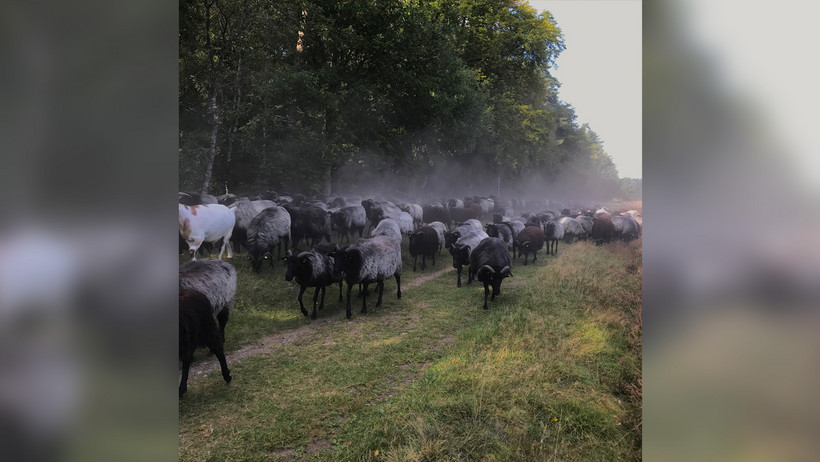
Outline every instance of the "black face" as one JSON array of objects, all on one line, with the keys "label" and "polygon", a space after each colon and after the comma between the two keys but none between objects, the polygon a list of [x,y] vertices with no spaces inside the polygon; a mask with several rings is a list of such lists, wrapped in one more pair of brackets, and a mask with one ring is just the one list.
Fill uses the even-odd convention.
[{"label": "black face", "polygon": [[469,265],[469,247],[460,247],[458,248],[453,248],[453,265],[454,268],[461,266]]}]

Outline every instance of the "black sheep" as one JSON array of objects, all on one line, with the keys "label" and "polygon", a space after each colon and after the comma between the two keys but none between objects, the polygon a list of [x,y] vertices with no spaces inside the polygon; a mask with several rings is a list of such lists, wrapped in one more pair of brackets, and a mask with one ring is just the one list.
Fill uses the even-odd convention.
[{"label": "black sheep", "polygon": [[533,253],[533,262],[535,262],[537,258],[537,251],[543,247],[544,239],[544,232],[542,228],[538,226],[526,226],[518,235],[517,240],[517,244],[519,251],[519,256],[523,254],[525,259],[524,264],[526,267],[527,263],[527,257],[529,253]]},{"label": "black sheep", "polygon": [[602,214],[600,216],[593,218],[593,226],[590,235],[596,245],[600,245],[610,242],[615,232],[615,227],[611,219],[611,218]]},{"label": "black sheep", "polygon": [[334,255],[338,248],[335,244],[331,246],[323,244],[318,249],[302,252],[296,256],[287,256],[282,259],[287,267],[285,278],[288,282],[295,278],[300,287],[298,298],[301,312],[304,316],[308,316],[308,312],[305,308],[302,300],[304,292],[310,287],[315,287],[313,299],[313,310],[310,318],[317,319],[317,300],[321,290],[321,300],[318,307],[320,311],[323,307],[326,287],[336,282],[339,282],[339,301],[342,301],[342,283],[341,272],[337,271]]},{"label": "black sheep", "polygon": [[449,230],[450,226],[450,221],[447,209],[440,203],[430,203],[432,204],[427,204],[422,207],[423,213],[423,222],[430,223],[437,221],[444,223]]},{"label": "black sheep", "polygon": [[220,364],[222,375],[226,382],[230,383],[232,378],[229,371],[224,353],[224,339],[212,315],[213,308],[207,297],[198,291],[186,289],[181,289],[179,293],[179,358],[182,362],[182,375],[179,387],[180,399],[187,390],[187,384],[190,367],[192,363],[195,350],[198,346],[208,347],[216,356]]},{"label": "black sheep", "polygon": [[[484,239],[488,237],[487,233],[479,230],[471,229],[463,234],[450,248],[450,252],[453,257],[453,266],[457,272],[457,287],[461,287],[461,273],[463,266],[469,266],[470,262],[470,252]],[[469,274],[467,284],[472,283],[472,274]]]},{"label": "black sheep", "polygon": [[422,271],[424,271],[426,264],[426,257],[431,256],[435,267],[435,256],[439,246],[438,232],[432,226],[424,226],[409,236],[409,250],[410,254],[413,258],[413,271],[416,271],[417,258],[420,254],[423,258],[422,263]]},{"label": "black sheep", "polygon": [[346,248],[337,252],[336,264],[337,272],[341,270],[348,285],[347,291],[346,314],[347,318],[351,319],[351,293],[353,285],[361,283],[363,285],[362,308],[361,313],[366,313],[366,304],[367,288],[370,283],[376,283],[379,292],[376,307],[381,306],[385,279],[395,277],[397,284],[397,298],[401,299],[401,274],[402,268],[400,243],[388,236],[380,235],[365,239],[360,239]]},{"label": "black sheep", "polygon": [[500,286],[504,278],[512,276],[510,269],[511,265],[511,260],[510,255],[507,249],[507,245],[501,238],[489,237],[480,242],[478,246],[473,250],[470,256],[470,276],[474,275],[477,280],[483,283],[485,291],[485,296],[483,309],[488,309],[487,300],[489,293],[489,286],[492,285],[492,296],[491,301],[494,301],[495,297],[501,294]]},{"label": "black sheep", "polygon": [[319,206],[312,206],[298,207],[288,204],[284,206],[290,214],[291,218],[291,231],[292,247],[295,251],[299,242],[304,239],[309,247],[313,248],[324,239],[331,243],[331,231],[330,214]]},{"label": "black sheep", "polygon": [[205,294],[209,301],[213,310],[212,315],[216,317],[219,322],[220,332],[223,338],[225,326],[232,310],[236,288],[237,277],[235,268],[229,263],[220,260],[210,259],[198,261],[189,261],[179,266],[178,281],[180,290],[190,289]]}]

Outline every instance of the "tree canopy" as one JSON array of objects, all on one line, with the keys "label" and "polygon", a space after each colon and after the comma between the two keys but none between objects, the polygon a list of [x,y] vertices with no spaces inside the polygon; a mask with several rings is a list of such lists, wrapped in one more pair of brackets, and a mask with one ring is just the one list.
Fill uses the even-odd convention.
[{"label": "tree canopy", "polygon": [[611,197],[619,192],[618,173],[597,135],[588,126],[577,124],[573,107],[558,98],[559,83],[549,72],[565,47],[560,28],[549,12],[539,13],[525,2],[510,0],[288,0],[181,0],[179,37],[180,189],[204,189],[212,193],[237,192],[253,193],[271,189],[328,192],[354,186],[369,174],[388,175],[397,191],[428,187],[432,171],[452,169],[452,180],[479,182],[500,180],[508,185],[530,180],[574,182],[594,198]]}]

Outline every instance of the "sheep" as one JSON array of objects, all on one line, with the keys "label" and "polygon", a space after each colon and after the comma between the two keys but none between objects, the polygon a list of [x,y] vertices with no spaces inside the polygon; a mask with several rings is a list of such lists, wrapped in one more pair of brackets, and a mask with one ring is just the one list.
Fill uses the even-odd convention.
[{"label": "sheep", "polygon": [[346,315],[347,319],[351,319],[351,293],[353,285],[361,283],[364,287],[361,314],[366,313],[366,299],[368,284],[376,282],[379,292],[376,307],[381,306],[385,279],[395,277],[397,284],[397,298],[401,299],[401,277],[402,267],[400,242],[388,236],[379,235],[370,238],[358,240],[346,248],[339,250],[336,254],[336,270],[344,273],[344,278],[348,285],[347,292]]},{"label": "sheep", "polygon": [[449,215],[447,209],[440,203],[430,203],[423,206],[423,222],[430,223],[437,221],[444,223],[449,230],[450,224]]},{"label": "sheep", "polygon": [[236,270],[231,264],[220,260],[189,261],[179,266],[178,282],[180,290],[191,289],[202,293],[208,298],[213,310],[212,315],[216,317],[219,323],[220,333],[224,338],[224,329],[233,307],[237,281]]},{"label": "sheep", "polygon": [[[472,231],[476,231],[475,226],[471,223],[460,225],[452,231],[444,232],[445,248],[447,249],[451,249],[452,245],[465,233]],[[483,228],[479,228],[478,231],[483,231]]]},{"label": "sheep", "polygon": [[529,253],[533,253],[533,262],[537,261],[537,251],[543,247],[544,241],[544,230],[538,226],[527,226],[518,234],[516,246],[518,247],[519,253],[519,258],[523,253],[524,257],[524,265],[527,266],[527,257]]},{"label": "sheep", "polygon": [[262,211],[252,220],[247,229],[247,245],[253,270],[258,273],[263,259],[269,259],[271,268],[273,267],[273,261],[271,253],[275,245],[277,249],[277,257],[281,257],[282,244],[284,240],[285,249],[287,249],[291,231],[291,217],[284,207],[274,206]]},{"label": "sheep", "polygon": [[187,390],[187,383],[190,369],[196,347],[201,346],[208,347],[216,356],[220,364],[222,375],[226,383],[230,383],[232,379],[224,353],[224,337],[219,331],[212,315],[212,306],[207,297],[200,292],[189,289],[181,289],[179,293],[179,358],[182,362],[182,375],[179,387],[179,399]]},{"label": "sheep", "polygon": [[550,220],[544,226],[544,236],[547,246],[547,255],[557,255],[558,241],[564,238],[564,227],[556,220]]},{"label": "sheep", "polygon": [[576,219],[582,226],[586,235],[590,235],[588,234],[591,233],[593,225],[593,218],[582,214],[576,217]]},{"label": "sheep", "polygon": [[480,231],[484,231],[484,227],[478,219],[469,219],[465,221],[460,223],[459,226],[472,226],[473,229]]},{"label": "sheep", "polygon": [[[513,233],[512,229],[509,225],[500,223],[490,223],[486,225],[486,233],[491,237],[501,238],[506,243],[508,251],[511,250],[515,252]],[[513,252],[513,258],[516,256]]]},{"label": "sheep", "polygon": [[639,234],[639,226],[635,219],[630,215],[620,215],[611,217],[615,230],[614,235],[621,238],[626,242],[636,238]]},{"label": "sheep", "polygon": [[447,201],[447,205],[448,209],[459,208],[463,208],[464,206],[464,201],[463,201],[459,199],[450,199]]},{"label": "sheep", "polygon": [[412,216],[406,212],[401,211],[397,213],[392,213],[384,214],[382,218],[383,219],[389,218],[394,220],[398,224],[401,235],[411,233],[414,229],[414,222]]},{"label": "sheep", "polygon": [[397,204],[400,210],[407,212],[411,216],[413,224],[413,230],[416,231],[423,221],[423,211],[422,207],[418,204],[412,203],[406,203],[404,204]]},{"label": "sheep", "polygon": [[435,256],[439,246],[439,235],[435,228],[428,226],[423,226],[409,236],[409,250],[410,254],[413,258],[413,270],[415,273],[418,254],[422,254],[422,271],[424,271],[426,264],[426,257],[431,255],[434,267],[435,265]]},{"label": "sheep", "polygon": [[316,206],[312,206],[298,207],[291,204],[287,204],[283,206],[289,213],[291,217],[291,228],[292,248],[296,252],[298,243],[304,238],[309,247],[313,248],[324,239],[331,243],[331,233],[330,214],[321,208]]},{"label": "sheep", "polygon": [[440,254],[445,241],[444,235],[446,231],[446,226],[443,222],[435,221],[426,225],[435,229],[437,233],[438,237],[439,246],[438,247],[438,253]]},{"label": "sheep", "polygon": [[[461,287],[461,273],[463,265],[469,265],[470,261],[469,259],[471,250],[475,248],[482,240],[488,237],[487,233],[482,230],[468,230],[461,235],[453,244],[450,248],[450,252],[453,257],[453,266],[457,271],[457,287]],[[472,283],[472,274],[468,279],[468,284]]]},{"label": "sheep", "polygon": [[305,308],[302,300],[304,292],[310,287],[315,287],[313,299],[313,310],[310,319],[317,319],[317,300],[321,290],[321,300],[318,307],[320,311],[323,307],[326,287],[336,282],[339,282],[339,302],[343,301],[342,294],[342,273],[337,268],[335,262],[335,256],[339,249],[336,245],[321,244],[317,249],[303,252],[294,257],[290,255],[282,258],[287,267],[285,280],[290,281],[295,278],[300,287],[298,298],[301,312],[304,316],[308,316],[308,312]]},{"label": "sheep", "polygon": [[590,235],[596,245],[599,245],[610,242],[615,232],[615,227],[612,220],[608,214],[601,214],[593,218],[593,226]]},{"label": "sheep", "polygon": [[366,217],[364,208],[361,205],[342,207],[340,210],[331,214],[331,226],[336,229],[341,242],[342,236],[347,239],[347,243],[351,242],[348,234],[358,230],[359,239],[361,238],[366,224]]},{"label": "sheep", "polygon": [[235,216],[227,207],[218,204],[198,205],[190,206],[179,204],[179,228],[181,236],[188,243],[191,260],[196,261],[196,250],[205,242],[216,242],[220,239],[224,240],[217,258],[221,259],[227,247],[228,259],[233,258],[233,253],[229,245],[229,241],[235,224]]},{"label": "sheep", "polygon": [[462,222],[466,221],[470,219],[479,219],[482,217],[482,213],[481,206],[477,204],[473,203],[469,204],[462,208],[449,208],[449,219],[454,222]]},{"label": "sheep", "polygon": [[476,279],[484,285],[484,293],[485,295],[483,309],[488,310],[487,300],[489,293],[489,286],[492,285],[492,296],[491,301],[494,301],[495,297],[501,294],[500,285],[504,278],[508,277],[512,277],[511,268],[511,260],[510,255],[507,249],[507,243],[499,238],[489,237],[482,240],[470,255],[470,279],[474,274]]},{"label": "sheep", "polygon": [[382,235],[390,237],[401,243],[402,239],[402,235],[401,230],[398,224],[394,219],[390,218],[385,218],[379,222],[377,227],[371,232],[371,236],[375,236]]},{"label": "sheep", "polygon": [[[394,217],[403,212],[400,209],[390,202],[376,202],[372,199],[366,199],[360,202],[365,210],[369,225],[367,229],[368,231],[372,228],[374,224],[378,224],[383,219],[389,216]],[[412,216],[411,218],[411,228],[412,226]]]},{"label": "sheep", "polygon": [[573,240],[578,239],[586,235],[583,227],[579,221],[571,217],[561,216],[558,221],[564,228],[564,241],[567,243],[571,243]]},{"label": "sheep", "polygon": [[246,245],[247,233],[247,229],[253,219],[263,210],[270,207],[276,206],[275,202],[268,200],[263,200],[251,201],[246,198],[240,198],[228,207],[234,212],[236,218],[234,228],[231,239],[236,252],[240,251],[242,245]]}]

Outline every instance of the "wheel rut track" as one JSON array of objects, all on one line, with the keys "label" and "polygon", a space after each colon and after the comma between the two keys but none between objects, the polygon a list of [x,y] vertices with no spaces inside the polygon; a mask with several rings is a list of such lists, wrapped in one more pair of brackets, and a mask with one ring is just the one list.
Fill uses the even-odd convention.
[{"label": "wheel rut track", "polygon": [[[282,331],[262,339],[256,343],[244,346],[237,350],[226,355],[227,362],[230,366],[249,357],[267,354],[315,333],[328,324],[333,322],[337,322],[345,319],[345,310],[340,310],[339,312],[331,316],[315,320],[309,324],[288,330]],[[195,380],[220,370],[219,364],[215,356],[211,355],[206,359],[202,360],[191,366],[189,374],[189,383]],[[452,271],[453,267],[448,267],[438,271],[418,277],[410,283],[402,286],[402,292],[412,289]]]}]

